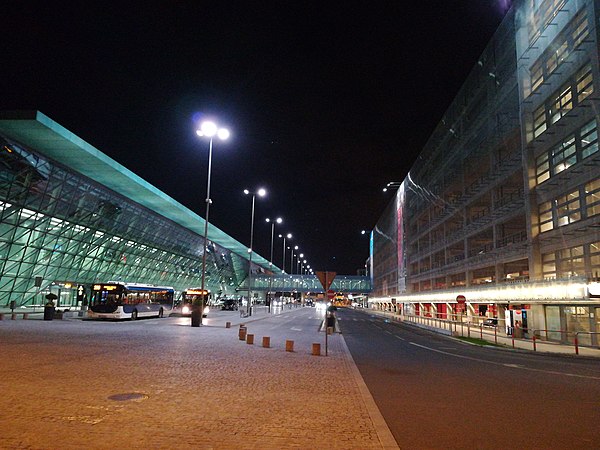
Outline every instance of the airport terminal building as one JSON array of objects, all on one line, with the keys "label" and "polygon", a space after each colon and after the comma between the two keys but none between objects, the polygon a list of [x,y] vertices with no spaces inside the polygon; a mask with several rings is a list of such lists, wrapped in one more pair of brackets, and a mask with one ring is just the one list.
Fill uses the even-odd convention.
[{"label": "airport terminal building", "polygon": [[598,144],[598,123],[600,119],[600,76],[598,63],[600,2],[593,0],[516,0],[429,139],[407,176],[393,184],[398,190],[372,231],[371,264],[373,281],[372,306],[399,314],[468,320],[476,324],[487,318],[498,317],[504,327],[521,326],[530,333],[551,329],[550,338],[569,341],[577,331],[581,342],[597,343],[600,329],[600,154]]},{"label": "airport terminal building", "polygon": [[[51,293],[57,296],[57,307],[81,306],[89,298],[92,284],[113,281],[141,283],[172,287],[178,293],[200,285],[203,254],[204,219],[180,204],[40,112],[21,112],[0,114],[0,307],[7,307],[13,302],[15,307],[43,305],[45,296]],[[248,275],[249,254],[246,247],[211,224],[208,233],[205,287],[216,296],[235,294]],[[252,254],[252,273],[270,274],[269,262],[259,255]]]}]

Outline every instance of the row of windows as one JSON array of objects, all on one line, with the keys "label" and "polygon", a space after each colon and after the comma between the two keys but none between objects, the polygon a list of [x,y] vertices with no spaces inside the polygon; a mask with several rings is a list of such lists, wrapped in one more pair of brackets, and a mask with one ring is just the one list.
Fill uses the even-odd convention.
[{"label": "row of windows", "polygon": [[540,184],[557,174],[565,170],[571,166],[594,154],[599,151],[597,124],[595,120],[593,120],[555,146],[551,148],[536,158],[536,184]]},{"label": "row of windows", "polygon": [[597,276],[600,272],[600,242],[595,242],[590,244],[564,249],[542,255],[542,269],[544,278],[557,278],[577,276]]},{"label": "row of windows", "polygon": [[[539,3],[539,7],[535,14],[535,17],[530,24],[529,33],[529,39],[532,44],[535,41],[552,21],[556,16],[560,10],[565,4],[567,0],[543,0]],[[531,0],[529,10],[535,10],[535,0]]]},{"label": "row of windows", "polygon": [[553,200],[545,202],[539,205],[539,228],[541,233],[549,231],[555,228],[570,224],[589,217],[600,214],[600,179],[595,179],[576,189]]},{"label": "row of windows", "polygon": [[568,81],[553,94],[537,109],[533,112],[533,137],[537,139],[551,125],[557,122],[569,112],[583,102],[583,100],[593,93],[593,82],[591,69],[591,65],[588,63],[577,72],[575,76]]},{"label": "row of windows", "polygon": [[531,92],[534,92],[568,57],[585,39],[589,34],[589,27],[587,15],[584,9],[569,23],[565,29],[552,43],[549,47],[532,66],[530,70],[531,80]]}]

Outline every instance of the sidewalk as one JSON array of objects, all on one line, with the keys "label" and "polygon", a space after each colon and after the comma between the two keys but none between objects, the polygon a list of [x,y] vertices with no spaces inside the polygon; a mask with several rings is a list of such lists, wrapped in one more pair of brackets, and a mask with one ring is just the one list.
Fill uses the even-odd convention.
[{"label": "sidewalk", "polygon": [[[520,350],[534,352],[534,346],[533,339],[519,339],[508,336],[498,328],[496,336],[493,329],[482,329],[478,326],[473,326],[469,327],[465,324],[455,329],[450,330],[449,326],[442,328],[433,325],[437,321],[431,321],[431,325],[424,323],[417,323],[411,320],[404,320],[402,316],[396,315],[389,312],[365,309],[365,313],[376,315],[391,320],[426,329],[434,332],[456,337],[468,337],[487,340],[491,343],[497,343],[507,348]],[[542,353],[549,353],[573,356],[582,356],[600,358],[600,348],[583,346],[579,345],[578,348],[579,355],[576,354],[575,346],[572,344],[568,345],[536,338],[535,343],[535,352]],[[422,320],[426,321],[426,317]]]},{"label": "sidewalk", "polygon": [[[274,315],[257,311],[252,317],[239,319],[255,337],[253,346],[239,339],[237,323],[227,329],[221,317],[198,328],[189,327],[189,318],[150,319],[133,322],[93,322],[77,320],[5,320],[0,323],[0,342],[2,391],[0,410],[4,411],[0,448],[104,448],[108,449],[135,448],[256,449],[394,449],[398,447],[357,370],[341,334],[328,335],[328,356],[312,356],[312,343],[324,343],[324,334],[318,331],[320,321],[315,319],[313,327],[300,329],[293,317],[304,309],[298,308]],[[271,348],[262,348],[262,336],[270,336]],[[294,352],[286,352],[285,340],[294,340]]]}]

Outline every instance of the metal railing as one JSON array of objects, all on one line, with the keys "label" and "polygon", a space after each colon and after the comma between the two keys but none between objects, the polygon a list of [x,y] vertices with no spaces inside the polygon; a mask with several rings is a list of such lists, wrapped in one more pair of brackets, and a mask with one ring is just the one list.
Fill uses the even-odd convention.
[{"label": "metal railing", "polygon": [[[498,319],[498,326],[486,328],[482,323],[473,323],[472,319],[480,319],[480,317],[455,315],[456,314],[444,314],[445,317],[434,317],[421,315],[399,314],[389,311],[382,311],[385,317],[399,322],[405,321],[443,330],[447,330],[458,336],[470,338],[477,336],[484,341],[493,334],[493,343],[498,344],[499,339],[498,328],[505,327],[503,319]],[[600,334],[600,332],[574,331],[543,329],[532,329],[509,327],[506,337],[500,336],[503,341],[510,340],[512,348],[516,348],[516,342],[532,342],[533,351],[537,351],[537,342],[541,339],[548,344],[565,346],[573,345],[575,355],[580,355],[580,347],[600,349],[600,338],[594,345],[592,337]],[[551,333],[561,334],[561,342],[552,341],[548,338]],[[580,338],[583,334],[589,337],[590,344],[584,346],[580,344]],[[572,342],[567,342],[569,336],[573,336]],[[541,338],[540,333],[545,333],[545,339]]]}]

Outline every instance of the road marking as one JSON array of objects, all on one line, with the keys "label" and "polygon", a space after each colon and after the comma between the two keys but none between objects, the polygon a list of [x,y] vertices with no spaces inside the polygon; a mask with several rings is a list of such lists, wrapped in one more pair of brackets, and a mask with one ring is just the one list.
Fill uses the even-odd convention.
[{"label": "road marking", "polygon": [[292,327],[291,330],[294,331],[302,331],[302,328]]},{"label": "road marking", "polygon": [[405,341],[407,340],[397,335],[394,335],[394,338],[395,336],[398,340],[399,339],[403,341]]},{"label": "road marking", "polygon": [[478,358],[454,354],[418,344],[413,342],[409,342],[409,344],[428,350],[442,354],[458,358],[490,364],[518,369],[544,373],[551,374],[567,376],[579,378],[589,379],[600,380],[600,377],[576,374],[530,368],[522,365],[501,363]]}]

